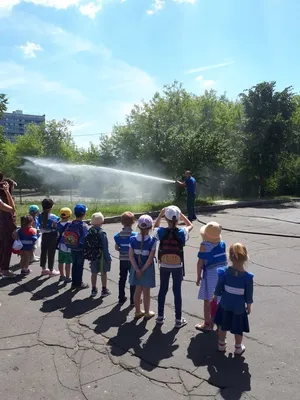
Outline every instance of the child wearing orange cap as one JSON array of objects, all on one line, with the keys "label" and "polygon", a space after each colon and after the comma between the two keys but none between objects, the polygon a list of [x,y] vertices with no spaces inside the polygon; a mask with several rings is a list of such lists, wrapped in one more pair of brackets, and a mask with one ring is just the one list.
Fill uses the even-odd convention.
[{"label": "child wearing orange cap", "polygon": [[[71,209],[67,208],[62,208],[59,214],[60,220],[57,224],[57,229],[59,234],[58,241],[58,245],[57,247],[59,252],[58,255],[58,266],[60,274],[60,280],[66,283],[70,283],[73,281],[70,277],[72,258],[71,250],[65,244],[63,235],[66,229],[70,224],[69,220],[72,214]],[[64,264],[65,266],[65,274],[64,271]]]}]

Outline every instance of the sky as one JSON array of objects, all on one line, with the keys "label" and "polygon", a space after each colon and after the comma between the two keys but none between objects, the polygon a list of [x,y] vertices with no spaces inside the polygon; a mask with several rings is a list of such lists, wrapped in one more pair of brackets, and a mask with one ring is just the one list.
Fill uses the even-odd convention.
[{"label": "sky", "polygon": [[7,94],[9,101],[9,111],[20,109],[29,114],[46,114],[47,119],[68,119],[73,122],[72,133],[76,143],[86,148],[90,142],[99,143],[99,133],[110,133],[114,124],[123,122],[135,103],[148,100],[166,84],[170,84],[175,80],[182,82],[187,90],[197,94],[214,88],[219,94],[226,92],[229,98],[234,99],[244,90],[264,80],[276,80],[278,89],[293,85],[295,92],[300,92],[300,55],[299,50],[300,26],[299,22],[300,0],[0,0],[0,92]]}]

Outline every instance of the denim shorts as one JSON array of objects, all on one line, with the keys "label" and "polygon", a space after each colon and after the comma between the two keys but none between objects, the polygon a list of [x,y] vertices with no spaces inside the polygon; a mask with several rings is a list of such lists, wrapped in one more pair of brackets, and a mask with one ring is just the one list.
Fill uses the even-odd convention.
[{"label": "denim shorts", "polygon": [[105,272],[105,273],[110,271],[110,264],[108,264],[100,259],[101,260],[91,261],[90,264],[91,273],[98,273]]}]

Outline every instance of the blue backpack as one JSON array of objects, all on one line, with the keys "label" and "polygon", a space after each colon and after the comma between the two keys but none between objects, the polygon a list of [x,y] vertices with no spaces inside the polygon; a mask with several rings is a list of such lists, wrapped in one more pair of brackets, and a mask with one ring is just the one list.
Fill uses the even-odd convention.
[{"label": "blue backpack", "polygon": [[76,222],[78,221],[74,221],[70,224],[69,224],[63,234],[63,238],[66,246],[71,249],[78,249],[80,246],[80,239],[83,235],[84,233],[83,228],[83,224]]}]

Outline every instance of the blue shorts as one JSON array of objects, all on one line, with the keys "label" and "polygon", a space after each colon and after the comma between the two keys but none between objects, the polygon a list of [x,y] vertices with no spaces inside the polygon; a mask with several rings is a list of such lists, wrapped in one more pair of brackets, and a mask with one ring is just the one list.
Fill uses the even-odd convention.
[{"label": "blue shorts", "polygon": [[90,264],[91,273],[97,273],[95,274],[101,273],[105,273],[110,272],[110,264],[106,263],[103,259],[103,261],[100,259],[101,260],[91,261]]}]

